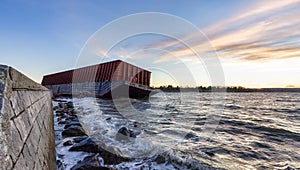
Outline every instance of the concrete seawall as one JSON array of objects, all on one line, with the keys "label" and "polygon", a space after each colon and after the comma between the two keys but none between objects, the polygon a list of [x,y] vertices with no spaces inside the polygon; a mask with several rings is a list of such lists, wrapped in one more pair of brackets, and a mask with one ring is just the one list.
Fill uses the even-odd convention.
[{"label": "concrete seawall", "polygon": [[0,169],[17,169],[15,170],[24,169],[33,170],[56,169],[55,156],[55,145],[51,96],[49,91],[44,87],[28,78],[11,67],[0,65],[0,154]]}]

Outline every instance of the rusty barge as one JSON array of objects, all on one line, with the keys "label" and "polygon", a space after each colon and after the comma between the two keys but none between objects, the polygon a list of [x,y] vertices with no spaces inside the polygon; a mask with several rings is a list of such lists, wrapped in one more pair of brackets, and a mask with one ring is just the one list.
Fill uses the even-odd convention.
[{"label": "rusty barge", "polygon": [[136,66],[128,63],[121,60],[115,60],[108,62],[99,64],[80,68],[57,73],[44,76],[41,84],[46,87],[52,92],[53,96],[93,96],[99,98],[117,98],[124,97],[140,99],[143,98],[147,98],[151,95],[157,93],[156,91],[150,88],[150,84],[151,72]]}]

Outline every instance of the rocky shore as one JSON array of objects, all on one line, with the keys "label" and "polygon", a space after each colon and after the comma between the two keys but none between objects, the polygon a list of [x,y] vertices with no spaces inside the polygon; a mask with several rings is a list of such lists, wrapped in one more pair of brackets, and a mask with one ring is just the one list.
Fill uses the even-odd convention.
[{"label": "rocky shore", "polygon": [[[57,168],[60,170],[70,169],[73,170],[82,170],[115,169],[110,165],[114,165],[129,161],[131,160],[118,154],[114,154],[118,151],[111,152],[106,148],[102,147],[106,144],[101,145],[97,144],[88,134],[78,119],[77,113],[81,110],[79,109],[75,109],[71,101],[63,100],[54,100],[53,103],[54,105],[53,110],[55,117],[55,125],[56,145],[59,150],[57,148]],[[130,131],[123,127],[117,135],[118,138],[125,139],[130,136],[132,138],[134,134]],[[75,158],[79,160],[73,166],[74,162],[67,160],[70,159]]]},{"label": "rocky shore", "polygon": [[[53,100],[53,107],[55,132],[57,169],[60,170],[89,170],[122,169],[164,169],[168,170],[177,169],[215,169],[208,165],[200,163],[187,155],[187,154],[178,150],[163,150],[149,156],[133,158],[122,155],[124,152],[123,148],[112,147],[109,143],[104,143],[105,140],[95,139],[96,136],[88,133],[95,128],[100,131],[103,124],[91,124],[87,121],[92,121],[97,118],[97,110],[93,106],[93,105],[86,107],[88,99],[80,99],[80,105],[76,99],[74,100],[77,106],[74,107],[72,100],[73,99],[63,98]],[[141,132],[133,127],[139,127],[137,122],[130,122],[127,124],[120,120],[121,123],[117,124],[115,131],[112,135],[112,140],[115,140],[125,145],[129,143],[134,144],[140,144],[141,140]],[[117,119],[117,114],[109,110],[110,115],[103,116],[103,120],[111,123],[112,121]],[[192,133],[187,133],[184,139],[194,141],[200,140],[198,136]],[[139,147],[129,149],[138,150],[144,147],[144,145],[134,145]],[[89,115],[87,119],[83,117],[86,116]],[[105,107],[104,104],[102,109]],[[210,153],[205,154],[209,155]]]}]

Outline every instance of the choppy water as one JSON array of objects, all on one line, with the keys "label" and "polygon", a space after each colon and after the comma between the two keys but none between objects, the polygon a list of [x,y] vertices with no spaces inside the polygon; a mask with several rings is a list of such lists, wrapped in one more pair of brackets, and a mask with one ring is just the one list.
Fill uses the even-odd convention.
[{"label": "choppy water", "polygon": [[[89,98],[73,99],[76,107],[84,107],[79,117],[93,137],[103,142],[108,146],[113,146],[122,154],[136,159],[131,163],[119,165],[119,168],[172,169],[206,168],[211,167],[229,169],[287,169],[300,168],[300,93],[183,93],[160,93],[150,98],[150,101],[131,100],[132,107],[123,101],[119,102],[110,100]],[[139,134],[136,139],[128,142],[118,141],[115,136],[121,126],[125,126]],[[168,161],[162,164],[157,164],[154,160],[157,155],[163,155]],[[117,107],[112,104],[117,102]]]}]

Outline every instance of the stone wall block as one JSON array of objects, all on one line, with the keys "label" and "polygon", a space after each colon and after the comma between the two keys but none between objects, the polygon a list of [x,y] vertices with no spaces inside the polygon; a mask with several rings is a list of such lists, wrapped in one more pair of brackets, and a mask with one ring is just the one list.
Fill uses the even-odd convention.
[{"label": "stone wall block", "polygon": [[56,169],[55,158],[55,149],[54,126],[51,98],[51,93],[44,87],[37,83],[10,67],[0,65],[0,144],[0,170],[16,170],[23,169],[21,170],[34,169],[42,170],[51,169]]}]

